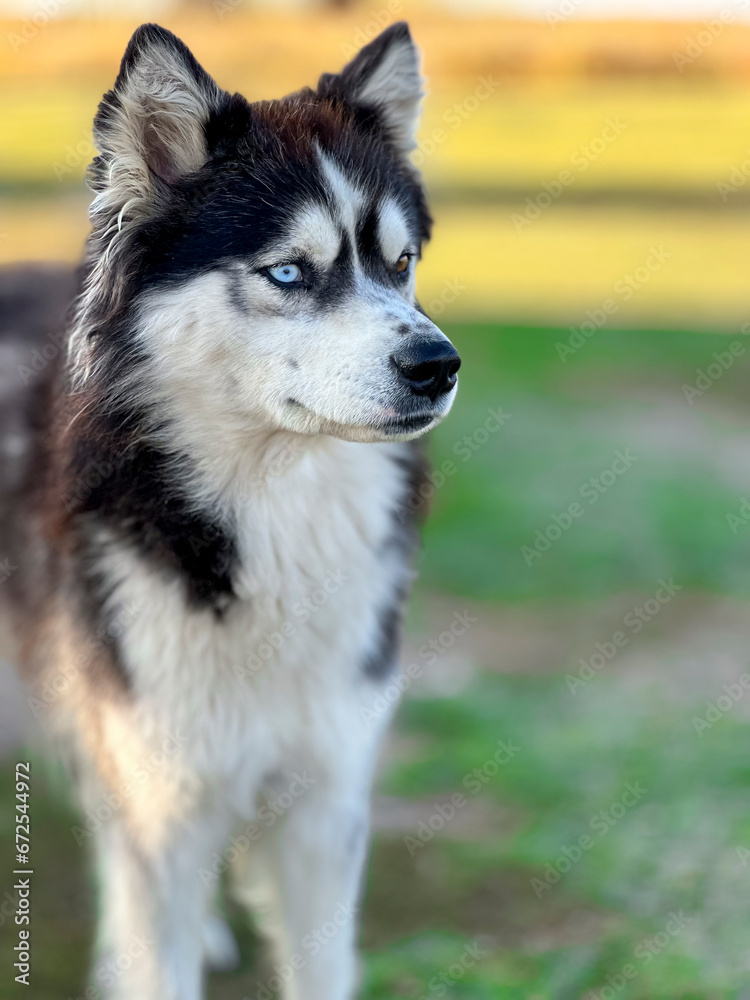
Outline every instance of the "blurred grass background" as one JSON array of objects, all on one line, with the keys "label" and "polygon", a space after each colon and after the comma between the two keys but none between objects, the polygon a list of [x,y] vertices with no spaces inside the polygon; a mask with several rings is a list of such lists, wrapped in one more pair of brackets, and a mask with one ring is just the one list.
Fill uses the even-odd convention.
[{"label": "blurred grass background", "polygon": [[[375,810],[376,834],[364,908],[365,1000],[454,997],[458,1000],[699,1000],[750,998],[750,780],[749,699],[729,695],[750,665],[750,505],[749,349],[750,183],[750,28],[734,21],[687,63],[676,64],[705,27],[697,23],[537,21],[452,13],[434,4],[403,4],[389,10],[409,19],[424,54],[430,89],[417,157],[432,193],[437,230],[420,269],[421,300],[458,346],[464,360],[459,398],[449,421],[433,436],[434,492],[404,660],[420,666],[384,759]],[[88,129],[96,102],[111,82],[136,16],[77,17],[73,7],[19,44],[24,18],[0,22],[0,261],[77,259],[86,230],[84,168],[92,154]],[[277,12],[253,4],[162,5],[157,19],[180,35],[223,86],[260,99],[294,89],[341,65],[389,11],[362,3]],[[34,998],[82,997],[93,904],[85,861],[70,832],[75,819],[55,777],[37,769],[33,822],[36,863]],[[240,971],[212,978],[211,1000],[255,997],[265,958],[230,907],[244,954]],[[538,538],[577,500],[584,512],[543,551],[528,555]],[[9,774],[14,748],[0,786],[0,835],[8,858],[12,825]],[[507,764],[491,764],[499,741],[521,748]],[[631,456],[628,470],[608,476],[618,451]],[[447,630],[458,613],[470,624],[457,640]],[[633,806],[621,806],[628,785],[645,790]],[[0,998],[19,996],[8,976],[0,981]],[[470,969],[460,962],[468,947],[482,957]],[[6,969],[11,938],[3,934],[0,949]],[[465,802],[445,820],[457,792]],[[658,602],[665,580],[675,596]],[[615,632],[626,640],[609,657]]]}]

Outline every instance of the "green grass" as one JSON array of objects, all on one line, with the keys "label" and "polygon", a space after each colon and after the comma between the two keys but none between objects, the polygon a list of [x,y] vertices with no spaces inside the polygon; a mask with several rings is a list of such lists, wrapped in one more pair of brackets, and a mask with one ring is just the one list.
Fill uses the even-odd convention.
[{"label": "green grass", "polygon": [[[740,507],[750,436],[750,409],[746,389],[750,367],[750,354],[744,355],[691,407],[681,389],[739,337],[657,332],[599,332],[563,365],[555,348],[570,332],[488,326],[448,328],[463,357],[461,392],[450,418],[434,436],[433,456],[436,467],[452,461],[456,470],[436,492],[433,513],[427,527],[422,576],[426,585],[487,599],[514,600],[555,596],[596,597],[630,588],[651,591],[661,576],[674,576],[680,585],[750,595],[750,531],[732,534],[725,517]],[[575,501],[581,502],[585,513],[544,554],[527,565],[521,550]],[[609,468],[618,449],[638,456],[632,467],[592,504],[579,496],[582,486]],[[499,407],[511,418],[465,459],[464,437],[472,440],[492,409]],[[731,451],[744,448],[733,461]]]},{"label": "green grass", "polygon": [[[445,803],[456,790],[466,792],[467,810],[479,796],[515,813],[515,828],[494,834],[490,824],[481,839],[467,842],[451,838],[450,822],[419,849],[411,886],[401,874],[402,891],[419,896],[421,882],[443,878],[447,890],[439,905],[435,930],[375,954],[372,965],[372,1000],[381,995],[409,998],[422,995],[396,985],[409,968],[424,982],[422,954],[431,954],[432,976],[469,940],[484,940],[489,959],[478,966],[475,981],[456,983],[451,995],[463,998],[542,996],[557,1000],[587,996],[630,962],[639,972],[622,997],[643,998],[737,996],[747,965],[746,937],[750,919],[750,868],[744,868],[735,848],[749,844],[747,727],[728,717],[699,739],[691,723],[693,711],[675,708],[655,690],[630,695],[622,683],[601,678],[573,698],[560,677],[510,679],[485,676],[460,698],[406,702],[400,718],[402,732],[423,739],[420,757],[392,768],[386,783],[389,793]],[[463,779],[491,758],[498,740],[511,738],[522,750],[473,796]],[[647,960],[633,958],[639,944],[665,930],[672,911],[689,917],[686,927]],[[565,857],[565,849],[576,862],[545,884],[546,865]],[[618,804],[628,784],[644,793],[621,814]],[[440,925],[455,935],[442,944],[434,937]],[[583,851],[575,851],[582,835],[592,838]],[[546,938],[548,947],[539,951],[534,936]],[[404,841],[399,846],[403,861],[410,851]]]},{"label": "green grass", "polygon": [[[451,964],[468,940],[485,939],[489,957],[449,988],[452,998],[543,998],[607,997],[608,975],[622,998],[730,998],[749,985],[746,939],[750,922],[750,868],[743,867],[736,847],[750,844],[748,727],[730,712],[699,739],[691,720],[706,704],[674,703],[658,684],[635,686],[616,676],[601,675],[573,696],[565,684],[564,652],[541,678],[485,675],[457,698],[407,701],[400,715],[400,729],[419,749],[415,757],[391,768],[385,787],[392,795],[446,802],[471,771],[490,758],[498,739],[513,739],[524,749],[484,787],[480,796],[515,814],[515,825],[467,842],[451,838],[450,827],[417,851],[410,885],[404,872],[391,882],[395,896],[427,899],[420,915],[390,945],[370,956],[367,998],[440,996],[428,981]],[[563,365],[555,348],[570,332],[489,326],[447,329],[464,358],[461,393],[450,419],[434,437],[434,465],[454,459],[456,470],[436,492],[422,565],[422,584],[492,602],[546,598],[590,600],[627,590],[650,595],[664,576],[689,589],[749,596],[750,534],[732,533],[725,515],[739,508],[750,418],[746,389],[750,360],[743,354],[691,407],[682,388],[739,338],[644,331],[598,333]],[[541,557],[527,566],[520,549],[578,496],[581,485],[610,465],[615,450],[630,448],[639,458]],[[488,411],[499,406],[513,416],[464,462],[456,454],[457,443],[483,425]],[[555,884],[533,891],[532,882],[587,833],[593,843]],[[628,782],[648,789],[640,801],[611,826],[597,814],[619,800]],[[692,918],[662,949],[643,949],[643,942],[664,931],[673,910]],[[374,869],[371,884],[395,867],[392,845],[382,873]],[[623,966],[634,966],[634,979],[623,979]]]},{"label": "green grass", "polygon": [[[504,676],[492,662],[449,696],[408,698],[398,718],[393,752],[381,781],[381,793],[418,803],[427,817],[459,791],[466,798],[456,817],[418,847],[418,820],[375,840],[364,908],[363,940],[366,959],[362,1000],[436,1000],[443,996],[464,1000],[747,1000],[750,983],[747,943],[750,926],[750,872],[737,849],[750,847],[750,733],[740,704],[699,737],[692,718],[705,712],[705,698],[666,683],[677,655],[666,641],[653,680],[613,665],[572,695],[565,681],[572,650],[562,647],[540,674]],[[746,390],[750,360],[743,356],[691,407],[681,389],[737,338],[643,331],[597,334],[563,365],[556,354],[561,331],[484,326],[449,329],[464,358],[461,392],[453,414],[432,442],[435,464],[453,460],[456,469],[436,491],[426,537],[414,629],[435,592],[464,595],[491,620],[498,608],[532,609],[542,630],[546,608],[592,607],[610,594],[653,594],[661,577],[674,577],[686,594],[750,596],[750,524],[732,533],[726,519],[750,492],[750,410]],[[38,861],[34,1000],[81,997],[91,921],[90,887],[83,856],[71,839],[72,816],[37,771],[34,826]],[[639,459],[538,559],[527,567],[520,549],[578,496],[581,485],[609,465],[616,450],[630,449]],[[264,961],[236,911],[229,912],[242,940],[243,966],[239,972],[212,978],[211,1000],[250,998]],[[464,462],[453,449],[499,406],[513,416]],[[521,749],[477,790],[468,776],[490,761],[500,739]],[[549,869],[587,835],[592,840],[554,884],[541,883]],[[2,858],[10,859],[10,787],[0,786]],[[646,789],[637,801],[612,814],[628,785]],[[674,911],[691,918],[676,934],[665,931]],[[0,981],[0,999],[20,996],[7,977]],[[646,959],[643,941],[667,934]],[[460,964],[469,947],[481,956],[471,967]],[[632,637],[631,653],[648,639]],[[7,969],[8,935],[0,953]]]}]

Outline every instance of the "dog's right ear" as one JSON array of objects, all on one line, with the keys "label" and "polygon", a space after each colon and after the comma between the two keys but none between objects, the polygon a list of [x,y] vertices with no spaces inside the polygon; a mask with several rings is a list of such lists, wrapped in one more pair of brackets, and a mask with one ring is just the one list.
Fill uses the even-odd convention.
[{"label": "dog's right ear", "polygon": [[129,42],[113,89],[103,97],[94,122],[94,139],[99,152],[89,170],[89,183],[109,205],[131,218],[138,215],[170,185],[201,167],[207,160],[206,126],[212,113],[221,107],[227,96],[197,62],[186,46],[170,32],[154,24],[146,24],[137,29]]}]

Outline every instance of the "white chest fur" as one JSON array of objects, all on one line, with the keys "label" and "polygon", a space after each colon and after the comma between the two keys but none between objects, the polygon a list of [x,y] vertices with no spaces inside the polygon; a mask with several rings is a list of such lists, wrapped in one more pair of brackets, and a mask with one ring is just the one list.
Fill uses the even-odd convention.
[{"label": "white chest fur", "polygon": [[394,543],[394,514],[404,494],[404,470],[393,460],[405,446],[347,443],[331,439],[267,470],[262,483],[231,499],[239,558],[233,584],[238,597],[220,618],[211,610],[190,608],[180,579],[166,576],[121,542],[110,544],[104,570],[116,585],[115,598],[137,608],[120,646],[133,691],[128,721],[146,745],[159,745],[167,733],[180,742],[179,765],[200,780],[230,787],[232,800],[251,809],[261,776],[304,768],[325,769],[331,761],[349,760],[358,772],[370,760],[389,713],[369,722],[364,720],[380,689],[362,670],[364,660],[379,644],[382,613],[410,573],[402,548]]}]

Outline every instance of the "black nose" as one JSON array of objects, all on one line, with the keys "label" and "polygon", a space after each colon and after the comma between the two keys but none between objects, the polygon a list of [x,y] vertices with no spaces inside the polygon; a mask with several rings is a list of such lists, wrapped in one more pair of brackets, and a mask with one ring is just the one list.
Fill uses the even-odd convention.
[{"label": "black nose", "polygon": [[414,394],[428,396],[433,403],[443,394],[448,392],[456,385],[456,375],[461,363],[458,353],[448,340],[442,339],[416,341],[403,347],[397,354],[391,356],[390,360],[397,371],[400,379]]}]

